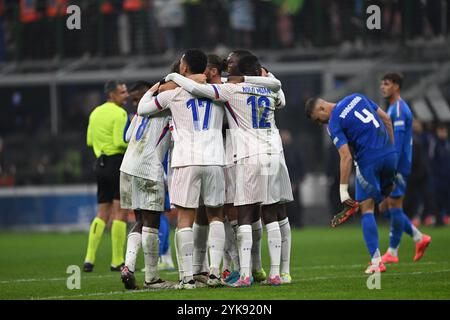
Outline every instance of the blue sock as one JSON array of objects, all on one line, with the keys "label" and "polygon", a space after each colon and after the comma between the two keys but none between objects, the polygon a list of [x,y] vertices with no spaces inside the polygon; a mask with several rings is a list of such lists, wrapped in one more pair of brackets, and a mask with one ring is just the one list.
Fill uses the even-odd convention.
[{"label": "blue sock", "polygon": [[404,232],[408,234],[409,236],[413,237],[413,234],[412,223],[408,216],[402,211],[404,221],[404,225],[403,228]]},{"label": "blue sock", "polygon": [[373,257],[379,246],[378,245],[378,233],[376,221],[373,213],[368,213],[362,215],[361,223],[363,232],[364,239],[368,250],[371,257]]},{"label": "blue sock", "polygon": [[389,209],[391,216],[390,240],[389,244],[390,248],[398,248],[404,229],[404,223],[405,225],[403,214],[403,210],[398,208],[391,208],[393,209]]},{"label": "blue sock", "polygon": [[164,213],[163,212],[160,216],[159,238],[160,246],[160,250],[159,252],[160,256],[164,255],[168,251],[170,243],[169,244],[170,228],[169,222],[168,220]]}]

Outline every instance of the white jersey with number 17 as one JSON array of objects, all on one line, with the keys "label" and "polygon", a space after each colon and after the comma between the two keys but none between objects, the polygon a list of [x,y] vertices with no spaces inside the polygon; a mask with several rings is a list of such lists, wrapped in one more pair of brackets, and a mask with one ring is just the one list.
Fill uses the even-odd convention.
[{"label": "white jersey with number 17", "polygon": [[139,105],[138,111],[139,115],[153,114],[165,109],[171,109],[173,128],[172,135],[174,143],[172,154],[171,167],[196,166],[212,165],[217,166],[223,166],[225,161],[224,156],[224,150],[222,132],[224,113],[223,107],[219,104],[207,98],[201,98],[194,96],[182,88],[178,88],[164,92],[155,97],[145,94]]}]

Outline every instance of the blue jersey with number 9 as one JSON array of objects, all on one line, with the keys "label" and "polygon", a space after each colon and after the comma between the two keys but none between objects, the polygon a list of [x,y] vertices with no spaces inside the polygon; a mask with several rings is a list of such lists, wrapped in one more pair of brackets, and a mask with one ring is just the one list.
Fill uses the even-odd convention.
[{"label": "blue jersey with number 9", "polygon": [[360,165],[366,164],[390,153],[395,152],[395,148],[390,141],[387,129],[377,113],[378,106],[368,98],[361,94],[354,94],[346,97],[337,103],[331,114],[328,126],[328,131],[333,142],[338,150],[343,144],[348,144],[353,150],[356,162]]}]

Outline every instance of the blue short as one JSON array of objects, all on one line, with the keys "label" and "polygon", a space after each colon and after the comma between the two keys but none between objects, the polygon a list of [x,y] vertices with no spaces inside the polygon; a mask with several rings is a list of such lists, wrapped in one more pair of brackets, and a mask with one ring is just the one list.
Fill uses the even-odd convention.
[{"label": "blue short", "polygon": [[391,194],[390,195],[391,198],[397,198],[401,197],[405,195],[407,186],[407,182],[408,176],[400,173],[396,173],[398,174],[395,177],[395,187]]},{"label": "blue short", "polygon": [[168,191],[165,192],[165,197],[164,208],[165,212],[169,212],[171,209],[170,200]]},{"label": "blue short", "polygon": [[397,153],[390,153],[383,157],[376,160],[369,164],[362,166],[357,166],[356,170],[355,193],[355,200],[360,202],[372,198],[376,203],[380,203],[389,193],[389,191],[395,181],[396,170],[397,166]]}]

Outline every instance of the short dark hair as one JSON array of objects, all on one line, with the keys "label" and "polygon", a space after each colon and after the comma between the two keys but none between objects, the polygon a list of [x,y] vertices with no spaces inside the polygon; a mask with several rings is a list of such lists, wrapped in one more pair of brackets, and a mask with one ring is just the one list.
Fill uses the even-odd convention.
[{"label": "short dark hair", "polygon": [[216,68],[220,75],[226,68],[226,60],[215,54],[209,54],[207,57],[208,61],[207,63],[209,68]]},{"label": "short dark hair", "polygon": [[249,76],[260,76],[261,74],[261,65],[257,57],[253,55],[248,55],[239,59],[238,66],[239,73]]},{"label": "short dark hair", "polygon": [[143,90],[147,90],[146,91],[151,87],[151,84],[148,82],[143,80],[139,80],[137,81],[131,85],[129,90],[127,91],[131,92]]},{"label": "short dark hair", "polygon": [[404,77],[401,73],[395,72],[389,72],[384,75],[381,80],[384,81],[390,81],[398,85],[400,89],[401,89],[403,85]]},{"label": "short dark hair", "polygon": [[170,71],[172,73],[180,73],[180,60],[175,61],[171,66]]},{"label": "short dark hair", "polygon": [[198,49],[188,49],[184,54],[182,58],[188,66],[190,70],[191,73],[195,74],[202,73],[205,71],[207,64],[207,58],[206,54],[202,51]]},{"label": "short dark hair", "polygon": [[253,55],[250,51],[242,49],[237,49],[239,50],[235,50],[231,52],[232,54],[237,56],[238,59],[242,59],[243,57]]},{"label": "short dark hair", "polygon": [[125,84],[123,81],[117,80],[110,80],[106,82],[104,86],[104,92],[106,96],[110,95],[108,94],[116,90],[118,86]]},{"label": "short dark hair", "polygon": [[310,118],[311,120],[312,114],[316,106],[318,99],[317,97],[313,97],[309,99],[308,99],[305,104],[305,114],[309,120]]}]

